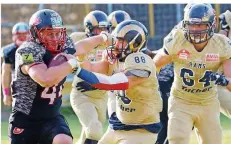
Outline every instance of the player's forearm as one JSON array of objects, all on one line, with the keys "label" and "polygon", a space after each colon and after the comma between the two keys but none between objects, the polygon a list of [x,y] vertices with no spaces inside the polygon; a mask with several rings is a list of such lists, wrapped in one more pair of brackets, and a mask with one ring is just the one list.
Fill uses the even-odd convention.
[{"label": "player's forearm", "polygon": [[[10,90],[11,76],[11,65],[6,65],[8,64],[3,63],[2,68],[2,76],[1,74],[2,78],[2,89],[4,90],[8,89],[9,92]],[[10,95],[9,93],[8,95]]]},{"label": "player's forearm", "polygon": [[102,90],[125,90],[129,88],[129,84],[128,79],[125,75],[124,73],[119,73],[115,74],[112,76],[108,76],[101,74],[88,71],[84,69],[78,68],[76,75],[80,78],[82,79],[94,87],[95,87]]},{"label": "player's forearm", "polygon": [[89,37],[89,38],[82,40],[79,41],[75,43],[76,52],[76,56],[80,56],[85,55],[92,51],[95,48],[100,45],[104,44],[104,40],[103,40],[102,36],[98,35],[98,36]]},{"label": "player's forearm", "polygon": [[231,78],[225,78],[229,80],[229,85],[228,83],[227,88],[231,93]]},{"label": "player's forearm", "polygon": [[157,71],[158,71],[164,66],[172,62],[171,56],[165,54],[164,49],[163,48],[159,50],[153,59],[154,62],[156,66]]},{"label": "player's forearm", "polygon": [[[64,63],[58,66],[48,68],[45,74],[46,75],[45,78],[47,80],[45,80],[47,84],[49,84],[53,85],[57,84],[62,80],[69,74],[72,72],[72,68],[67,62],[65,63]],[[52,78],[50,80],[50,77],[54,77]]]},{"label": "player's forearm", "polygon": [[228,38],[230,38],[231,40],[231,30],[229,30]]},{"label": "player's forearm", "polygon": [[45,87],[50,87],[54,85],[59,83],[62,79],[70,73],[71,73],[72,69],[72,67],[66,62],[62,64],[61,65],[48,68],[43,64],[32,66],[29,68],[28,73],[32,79],[42,86]]},{"label": "player's forearm", "polygon": [[10,90],[11,76],[11,72],[10,71],[8,72],[3,70],[2,75],[2,88],[3,90],[8,89]]}]

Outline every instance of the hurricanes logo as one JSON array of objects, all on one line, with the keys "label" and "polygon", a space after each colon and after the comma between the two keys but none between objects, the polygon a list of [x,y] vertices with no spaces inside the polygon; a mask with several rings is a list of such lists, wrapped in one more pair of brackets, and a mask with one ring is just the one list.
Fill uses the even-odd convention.
[{"label": "hurricanes logo", "polygon": [[56,13],[52,13],[51,16],[51,20],[52,26],[53,28],[57,27],[61,27],[62,25],[62,20],[60,16]]}]

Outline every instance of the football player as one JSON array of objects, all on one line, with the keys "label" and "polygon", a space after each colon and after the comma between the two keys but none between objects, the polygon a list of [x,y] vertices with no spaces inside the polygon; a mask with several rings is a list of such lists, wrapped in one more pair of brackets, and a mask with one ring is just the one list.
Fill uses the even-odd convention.
[{"label": "football player", "polygon": [[[227,90],[228,89],[222,87],[218,87],[218,98],[220,102],[221,112],[227,116],[227,117],[231,118],[231,92]],[[220,27],[221,29],[219,33],[224,35],[231,39],[231,33],[230,29],[231,25],[231,13],[228,9],[226,12],[222,13],[219,17],[220,23]],[[220,72],[223,73],[223,69],[221,66]]]},{"label": "football player", "polygon": [[15,53],[18,47],[25,41],[29,39],[29,25],[23,22],[18,22],[20,23],[15,24],[12,29],[12,37],[13,43],[10,44],[2,48],[3,52],[3,56],[2,75],[2,80],[3,98],[3,103],[7,106],[11,106],[12,104],[12,99],[10,87],[11,80],[12,80],[14,76],[15,60]]},{"label": "football player", "polygon": [[[172,62],[174,63],[174,80],[170,95],[168,113],[169,118],[168,127],[168,139],[170,144],[185,144],[189,143],[190,134],[194,125],[198,134],[200,143],[208,144],[222,144],[222,132],[219,117],[220,111],[219,102],[217,98],[217,90],[216,85],[220,85],[226,87],[231,91],[231,85],[230,81],[231,73],[230,69],[231,63],[231,43],[229,39],[222,35],[214,33],[216,25],[214,10],[208,4],[194,4],[184,13],[183,28],[175,28],[164,40],[164,46],[153,59],[157,67],[161,67],[166,64]],[[224,75],[222,75],[215,73],[222,64],[224,68]]]},{"label": "football player", "polygon": [[113,11],[108,17],[109,24],[110,28],[110,32],[112,32],[118,24],[126,20],[130,20],[131,19],[130,15],[126,12],[122,10],[115,10],[117,11]]},{"label": "football player", "polygon": [[115,43],[106,49],[108,54],[106,58],[111,60],[111,62],[116,61],[124,61],[123,72],[116,72],[111,76],[106,76],[109,68],[107,61],[103,61],[91,65],[91,69],[87,68],[89,71],[79,67],[77,71],[77,76],[83,79],[90,84],[99,89],[111,90],[115,90],[114,92],[116,96],[116,111],[110,116],[109,123],[110,125],[107,131],[98,143],[101,144],[115,144],[119,143],[128,144],[153,144],[156,140],[156,135],[161,127],[159,117],[159,113],[162,109],[162,101],[160,96],[158,84],[156,76],[156,71],[155,66],[150,57],[139,50],[147,46],[147,39],[148,33],[146,27],[138,21],[133,20],[129,20],[119,23],[111,35],[105,32],[100,34],[100,36],[96,36],[79,42],[75,45],[77,49],[76,54],[80,55],[91,49],[96,45],[106,42],[107,44],[111,44],[111,43],[115,37]]},{"label": "football player", "polygon": [[157,76],[160,89],[161,96],[163,101],[163,109],[160,113],[160,119],[162,126],[162,128],[158,134],[156,143],[154,144],[168,144],[167,137],[168,118],[168,99],[170,95],[170,92],[172,85],[174,77],[173,66],[172,62],[171,64],[169,64],[160,69],[160,71]]},{"label": "football player", "polygon": [[[72,88],[70,96],[70,102],[73,109],[78,117],[82,127],[81,135],[79,141],[76,143],[81,144],[91,143],[91,141],[98,141],[102,137],[103,133],[103,126],[105,122],[106,118],[107,98],[106,91],[96,89],[84,81],[79,78],[75,76],[72,84]],[[85,33],[76,32],[71,34],[71,38],[72,38],[74,42],[78,42],[80,40],[90,37],[98,35],[103,31],[108,32],[109,26],[107,16],[103,11],[96,10],[89,13],[84,19]],[[96,62],[101,60],[103,51],[107,47],[104,45],[96,45],[94,50],[90,51],[87,53],[78,57],[78,59],[82,65],[88,66],[88,62]]]},{"label": "football player", "polygon": [[[112,32],[118,24],[122,22],[122,21],[129,20],[131,19],[130,15],[126,12],[121,10],[116,10],[118,11],[113,11],[108,17],[109,24],[110,28],[110,32]],[[108,116],[110,117],[113,112],[115,112],[116,108],[116,98],[113,93],[113,91],[109,91],[107,92],[108,96],[108,104],[107,102],[108,110]],[[121,65],[123,65],[121,61],[120,64]]]},{"label": "football player", "polygon": [[[72,55],[63,53],[64,48],[73,48],[74,44],[70,38],[67,38],[66,29],[63,25],[62,19],[58,13],[49,9],[43,9],[34,13],[30,19],[29,24],[29,29],[32,40],[23,43],[16,51],[15,64],[15,77],[12,83],[12,95],[15,99],[15,103],[9,121],[9,132],[11,144],[35,144],[39,143],[46,144],[72,144],[72,137],[71,132],[65,119],[59,112],[62,103],[61,96],[62,98],[61,92],[65,78],[69,74],[77,67],[77,59]],[[57,66],[49,67],[49,64],[55,55],[56,57],[58,54],[64,56],[67,60],[67,61]]]}]

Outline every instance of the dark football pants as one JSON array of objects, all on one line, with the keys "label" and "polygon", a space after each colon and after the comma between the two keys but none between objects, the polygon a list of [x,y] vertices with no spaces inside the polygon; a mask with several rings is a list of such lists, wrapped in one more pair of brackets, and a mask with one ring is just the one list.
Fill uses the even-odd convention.
[{"label": "dark football pants", "polygon": [[161,113],[160,111],[160,119],[162,126],[162,128],[158,134],[156,144],[168,144],[167,137],[168,118],[168,100],[170,92],[172,81],[169,81],[165,82],[159,81],[159,83],[161,95],[163,102],[163,109]]}]

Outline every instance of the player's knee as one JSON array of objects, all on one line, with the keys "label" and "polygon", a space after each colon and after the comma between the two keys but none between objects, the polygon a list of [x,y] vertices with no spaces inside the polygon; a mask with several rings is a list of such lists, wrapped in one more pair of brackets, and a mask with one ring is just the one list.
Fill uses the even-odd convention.
[{"label": "player's knee", "polygon": [[69,136],[65,134],[59,134],[55,136],[53,140],[52,144],[72,144],[73,142],[72,143],[72,138]]},{"label": "player's knee", "polygon": [[170,132],[169,134],[169,131],[167,136],[170,143],[175,144],[182,144],[187,143],[188,139],[189,141],[190,134],[189,136],[185,133],[182,131],[173,131],[175,132]]},{"label": "player's knee", "polygon": [[90,139],[97,140],[98,140],[102,137],[103,133],[103,127],[101,123],[102,122],[96,121],[94,122],[90,122],[88,126],[85,131],[86,131],[86,137]]}]

